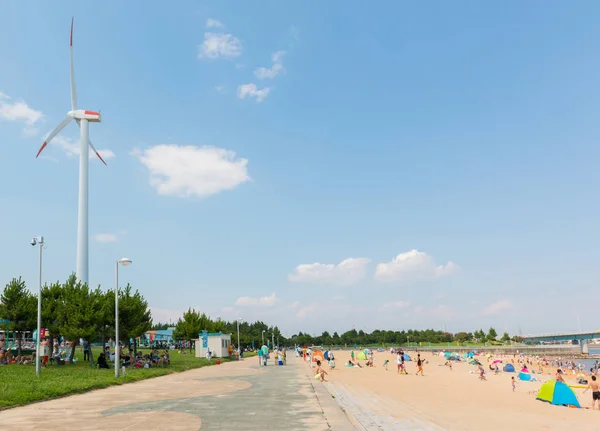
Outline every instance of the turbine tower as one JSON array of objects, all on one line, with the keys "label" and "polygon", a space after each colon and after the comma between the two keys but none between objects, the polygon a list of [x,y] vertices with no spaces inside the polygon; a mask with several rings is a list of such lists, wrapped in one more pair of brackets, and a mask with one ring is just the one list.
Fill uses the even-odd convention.
[{"label": "turbine tower", "polygon": [[89,147],[93,150],[98,158],[106,165],[106,163],[95,148],[89,138],[89,122],[101,122],[101,116],[99,112],[80,109],[77,108],[76,86],[75,87],[73,56],[73,26],[74,20],[72,19],[70,34],[70,73],[71,109],[65,118],[50,134],[40,148],[35,158],[37,158],[54,137],[73,120],[75,120],[80,130],[79,192],[78,213],[77,250],[76,275],[79,280],[84,283],[88,283],[88,246],[89,236],[88,229],[89,225],[88,220],[89,159]]}]

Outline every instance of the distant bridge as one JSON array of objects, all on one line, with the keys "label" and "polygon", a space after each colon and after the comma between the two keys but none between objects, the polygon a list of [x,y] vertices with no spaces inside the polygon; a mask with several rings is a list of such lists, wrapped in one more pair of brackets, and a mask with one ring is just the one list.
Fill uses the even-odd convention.
[{"label": "distant bridge", "polygon": [[535,335],[530,335],[521,337],[527,342],[538,342],[561,341],[571,341],[575,340],[580,341],[590,340],[600,338],[600,331],[591,331],[589,332],[578,332],[558,333]]}]

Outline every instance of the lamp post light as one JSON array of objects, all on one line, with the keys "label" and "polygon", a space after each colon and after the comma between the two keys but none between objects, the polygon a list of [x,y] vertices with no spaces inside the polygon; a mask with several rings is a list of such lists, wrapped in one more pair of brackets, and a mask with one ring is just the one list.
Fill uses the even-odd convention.
[{"label": "lamp post light", "polygon": [[116,261],[115,268],[115,363],[115,378],[119,378],[120,355],[119,334],[119,285],[118,278],[119,268],[119,264],[126,266],[130,265],[133,262],[127,258],[122,258]]},{"label": "lamp post light", "polygon": [[239,326],[240,322],[240,318],[238,318],[237,321],[237,326],[238,350],[238,360],[240,360],[241,353],[240,346],[240,331]]},{"label": "lamp post light", "polygon": [[44,240],[42,236],[31,238],[31,245],[34,246],[39,245],[39,262],[38,285],[38,293],[37,316],[37,330],[36,353],[36,374],[38,377],[41,373],[41,356],[40,352],[41,326],[41,300],[42,278],[42,252],[44,244]]},{"label": "lamp post light", "polygon": [[265,330],[262,330],[262,345],[264,345],[264,338]]}]

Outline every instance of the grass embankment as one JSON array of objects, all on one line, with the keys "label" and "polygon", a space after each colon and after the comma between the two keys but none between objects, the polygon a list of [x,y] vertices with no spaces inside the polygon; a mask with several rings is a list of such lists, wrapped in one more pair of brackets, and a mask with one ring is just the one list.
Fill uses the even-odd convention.
[{"label": "grass embankment", "polygon": [[[92,368],[88,362],[83,361],[83,354],[80,347],[77,347],[75,357],[79,360],[73,364],[57,365],[50,365],[46,368],[41,370],[41,376],[37,377],[34,365],[19,365],[15,364],[0,366],[0,409],[28,404],[34,402],[107,387],[113,385],[122,384],[216,364],[216,359],[209,361],[203,358],[196,358],[193,353],[180,354],[176,351],[170,351],[171,366],[148,368],[127,368],[125,376],[115,380],[114,368],[106,369]],[[100,348],[94,348],[94,359],[100,352]],[[221,362],[230,360],[221,358]]]}]

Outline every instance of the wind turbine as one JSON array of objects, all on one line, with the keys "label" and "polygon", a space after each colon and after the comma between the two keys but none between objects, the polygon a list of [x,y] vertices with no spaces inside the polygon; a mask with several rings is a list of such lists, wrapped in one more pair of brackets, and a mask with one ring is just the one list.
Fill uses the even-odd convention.
[{"label": "wind turbine", "polygon": [[54,137],[73,120],[75,120],[80,129],[80,149],[79,182],[78,221],[76,275],[81,282],[88,283],[88,244],[89,236],[88,229],[89,225],[88,220],[88,200],[89,178],[89,147],[93,150],[99,159],[106,165],[106,163],[91,142],[89,138],[89,122],[99,123],[102,115],[98,112],[80,109],[77,108],[77,97],[74,76],[73,51],[73,28],[74,20],[72,19],[70,35],[70,73],[71,109],[65,118],[48,136],[36,155],[37,158]]}]

